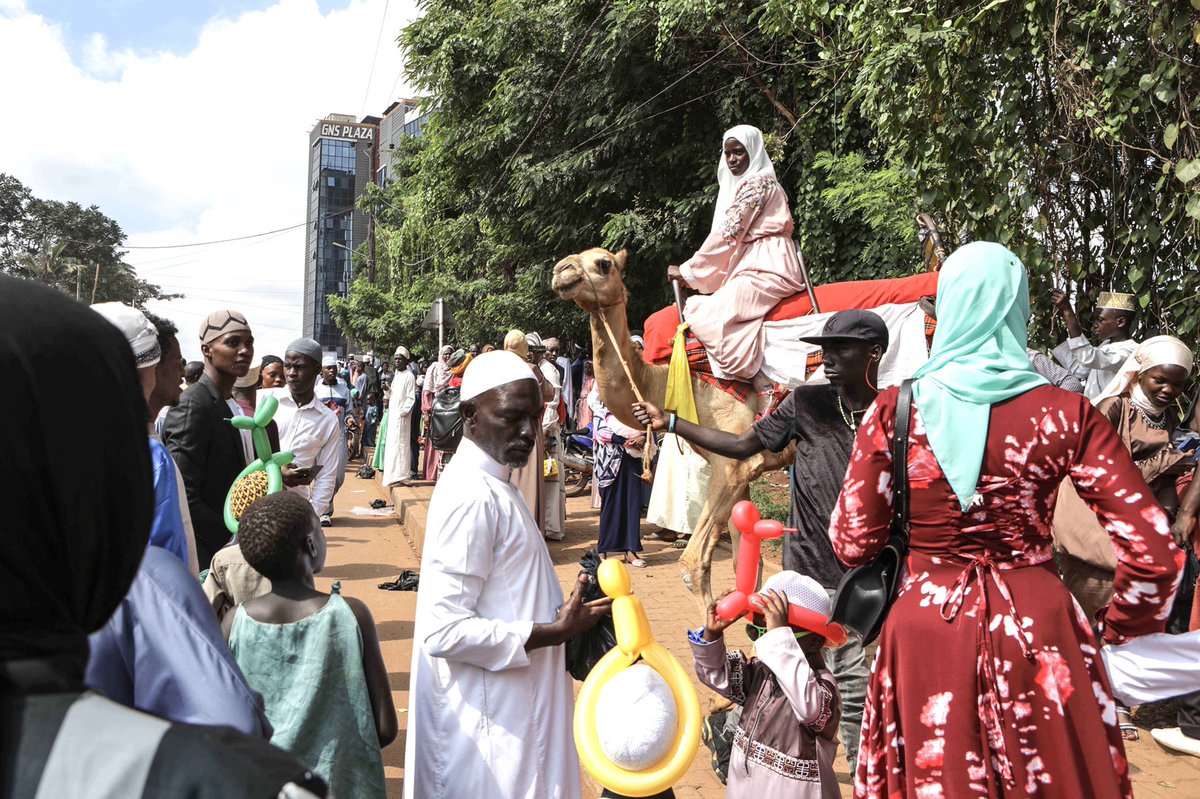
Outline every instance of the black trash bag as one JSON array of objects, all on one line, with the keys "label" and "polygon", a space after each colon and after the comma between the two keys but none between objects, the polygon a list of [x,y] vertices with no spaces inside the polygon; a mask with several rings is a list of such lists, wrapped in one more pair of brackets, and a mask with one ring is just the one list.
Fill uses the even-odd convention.
[{"label": "black trash bag", "polygon": [[[592,669],[601,658],[616,645],[615,630],[611,614],[603,617],[595,627],[567,642],[565,652],[567,669],[574,679],[581,681],[585,680]],[[588,574],[591,579],[583,594],[583,601],[588,602],[605,597],[598,581],[597,573],[601,560],[594,546],[580,560],[581,569]]]},{"label": "black trash bag", "polygon": [[376,473],[374,469],[369,465],[364,465],[357,471],[356,476],[362,479],[373,479]]},{"label": "black trash bag", "polygon": [[445,452],[455,452],[462,437],[463,423],[459,412],[460,398],[460,388],[448,388],[436,396],[432,404],[430,436],[433,448]]}]

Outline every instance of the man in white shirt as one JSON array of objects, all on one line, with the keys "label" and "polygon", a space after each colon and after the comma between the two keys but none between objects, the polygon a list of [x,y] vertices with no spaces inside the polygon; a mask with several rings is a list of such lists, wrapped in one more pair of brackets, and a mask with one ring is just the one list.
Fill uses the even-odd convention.
[{"label": "man in white shirt", "polygon": [[583,574],[565,605],[552,562],[529,508],[507,478],[512,468],[524,465],[535,450],[543,409],[540,388],[528,366],[514,353],[498,351],[478,356],[466,370],[461,391],[464,438],[436,486],[429,509],[414,632],[404,791],[405,799],[459,799],[464,796],[497,799],[579,799],[581,791],[572,730],[573,685],[565,669],[564,642],[593,627],[608,610],[611,600],[582,603]]},{"label": "man in white shirt", "polygon": [[281,448],[294,454],[294,462],[284,469],[284,482],[290,489],[307,497],[320,518],[323,527],[332,525],[332,503],[336,488],[336,479],[343,442],[341,427],[337,416],[315,393],[316,381],[321,372],[322,351],[319,343],[312,339],[300,338],[288,345],[284,358],[286,388],[263,391],[266,395],[275,397],[279,404],[274,420],[278,424]]},{"label": "man in white shirt", "polygon": [[1056,289],[1051,292],[1052,301],[1061,313],[1067,328],[1068,339],[1053,350],[1054,358],[1084,381],[1084,395],[1094,401],[1118,373],[1123,363],[1136,349],[1138,342],[1132,339],[1130,333],[1135,316],[1134,295],[1112,292],[1102,292],[1098,298],[1092,332],[1100,344],[1093,346],[1083,332],[1078,318],[1065,292]]},{"label": "man in white shirt", "polygon": [[384,453],[384,467],[383,486],[407,485],[412,473],[411,423],[416,394],[416,376],[408,367],[411,356],[407,348],[399,346],[394,353],[395,375],[392,382],[388,408],[389,416]]}]

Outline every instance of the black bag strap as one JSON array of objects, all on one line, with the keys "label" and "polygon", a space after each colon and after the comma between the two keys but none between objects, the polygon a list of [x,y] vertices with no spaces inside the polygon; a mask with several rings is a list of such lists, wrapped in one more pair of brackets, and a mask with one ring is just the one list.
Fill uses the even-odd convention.
[{"label": "black bag strap", "polygon": [[894,490],[893,513],[891,528],[892,535],[901,537],[906,546],[909,538],[909,521],[910,499],[908,472],[909,435],[912,411],[912,379],[902,382],[899,392],[892,445]]}]

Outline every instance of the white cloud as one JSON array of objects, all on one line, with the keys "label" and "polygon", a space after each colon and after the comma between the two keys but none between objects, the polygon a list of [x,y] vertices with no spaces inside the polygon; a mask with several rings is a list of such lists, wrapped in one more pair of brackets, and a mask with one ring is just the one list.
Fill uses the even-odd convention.
[{"label": "white cloud", "polygon": [[[314,0],[282,0],[271,8],[207,22],[194,48],[186,54],[114,52],[98,33],[73,57],[60,26],[27,10],[22,0],[0,0],[0,75],[0,108],[6,109],[0,129],[0,171],[15,175],[38,196],[97,205],[122,225],[130,245],[158,245],[212,241],[297,225],[305,220],[309,129],[326,113],[380,114],[394,98],[411,94],[401,75],[402,57],[394,38],[416,15],[415,0],[390,2],[365,109],[363,103],[385,0],[354,0],[344,9],[322,14]],[[209,310],[226,307],[243,310],[255,328],[259,354],[282,354],[283,346],[301,332],[304,226],[277,235],[228,244],[169,250],[131,250],[127,258],[144,277],[190,297],[151,308],[180,324],[185,357],[199,356],[193,332]]]}]

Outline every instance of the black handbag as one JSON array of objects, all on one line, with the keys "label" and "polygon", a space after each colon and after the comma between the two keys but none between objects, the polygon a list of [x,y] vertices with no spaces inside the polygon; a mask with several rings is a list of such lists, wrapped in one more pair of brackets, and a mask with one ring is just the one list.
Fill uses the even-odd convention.
[{"label": "black handbag", "polygon": [[446,388],[434,398],[431,410],[430,436],[433,449],[445,452],[455,452],[463,434],[463,422],[459,413],[460,399],[460,388]]},{"label": "black handbag", "polygon": [[895,598],[910,539],[909,506],[910,494],[907,468],[908,440],[912,408],[912,380],[902,382],[899,393],[895,429],[892,444],[894,479],[893,513],[888,541],[872,563],[848,570],[837,587],[829,620],[862,637],[864,646],[876,639]]}]

